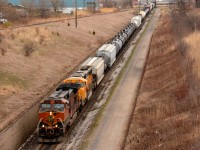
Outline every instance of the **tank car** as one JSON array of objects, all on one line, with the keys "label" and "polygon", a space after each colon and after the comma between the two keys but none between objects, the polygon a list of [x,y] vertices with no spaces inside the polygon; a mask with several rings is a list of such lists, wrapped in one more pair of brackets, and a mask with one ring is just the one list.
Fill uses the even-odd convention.
[{"label": "tank car", "polygon": [[136,15],[138,16],[134,16],[131,20],[131,23],[133,23],[137,29],[141,24],[142,20],[142,16],[140,15]]},{"label": "tank car", "polygon": [[111,41],[111,45],[112,44],[116,46],[116,54],[118,54],[118,53],[122,47],[123,45],[123,43],[121,39],[117,36]]}]

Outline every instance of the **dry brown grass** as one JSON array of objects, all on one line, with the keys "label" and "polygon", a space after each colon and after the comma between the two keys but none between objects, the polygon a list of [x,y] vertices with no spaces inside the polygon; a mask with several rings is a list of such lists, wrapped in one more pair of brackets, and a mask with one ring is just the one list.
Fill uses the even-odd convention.
[{"label": "dry brown grass", "polygon": [[3,86],[0,86],[0,97],[4,97],[4,98],[10,95],[17,93],[22,90],[19,86],[7,85]]},{"label": "dry brown grass", "polygon": [[200,56],[200,50],[199,52],[200,47],[200,43],[199,45],[200,39],[200,32],[198,31],[199,32],[195,32],[191,34],[186,37],[185,38],[184,40],[188,46],[188,51],[191,58],[195,61],[194,66],[194,70],[198,75],[199,79],[200,77],[200,58],[199,60]]},{"label": "dry brown grass", "polygon": [[[18,32],[17,32],[15,36],[17,39],[18,40],[22,42],[27,41],[29,38],[32,42],[33,41],[36,43],[40,44],[42,40],[42,43],[45,42],[49,43],[47,42],[50,41],[52,39],[52,35],[51,30],[50,32],[47,28],[39,27],[35,27],[37,28],[33,28],[21,30]],[[11,37],[13,34],[14,33],[11,33]]]},{"label": "dry brown grass", "polygon": [[[197,43],[199,39],[199,33],[195,33],[190,35],[186,34],[176,35],[180,33],[176,31],[177,27],[173,23],[172,16],[163,10],[151,43],[150,52],[143,80],[137,101],[137,103],[129,130],[125,149],[138,150],[192,150],[190,149],[199,150],[200,123],[199,118],[200,113],[199,92],[199,78],[197,78],[198,66],[200,61],[197,59],[199,58],[198,51],[199,47]],[[180,39],[183,35],[188,36],[184,39]]]},{"label": "dry brown grass", "polygon": [[116,12],[120,10],[117,8],[101,8],[99,11],[102,13],[105,13]]}]

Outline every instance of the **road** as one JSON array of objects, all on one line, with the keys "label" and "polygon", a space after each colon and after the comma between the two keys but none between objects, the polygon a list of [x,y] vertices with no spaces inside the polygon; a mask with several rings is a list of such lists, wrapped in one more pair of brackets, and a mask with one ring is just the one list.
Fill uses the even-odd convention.
[{"label": "road", "polygon": [[[149,49],[151,38],[153,34],[154,29],[160,14],[159,9],[157,9],[147,27],[139,42],[134,51],[134,53],[128,66],[124,71],[119,83],[116,88],[107,107],[104,112],[103,117],[102,117],[99,125],[96,129],[87,148],[89,150],[117,150],[123,148],[123,144],[125,139],[130,118],[134,109],[139,86],[143,73]],[[133,50],[133,46],[129,48]]]}]

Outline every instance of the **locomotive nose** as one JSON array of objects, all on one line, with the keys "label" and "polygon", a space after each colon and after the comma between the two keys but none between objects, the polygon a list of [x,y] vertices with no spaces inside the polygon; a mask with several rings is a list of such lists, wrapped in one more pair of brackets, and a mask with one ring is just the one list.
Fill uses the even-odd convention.
[{"label": "locomotive nose", "polygon": [[50,132],[50,134],[54,134],[54,129],[51,129]]},{"label": "locomotive nose", "polygon": [[47,129],[46,132],[46,134],[50,135],[48,136],[54,135],[54,129]]}]

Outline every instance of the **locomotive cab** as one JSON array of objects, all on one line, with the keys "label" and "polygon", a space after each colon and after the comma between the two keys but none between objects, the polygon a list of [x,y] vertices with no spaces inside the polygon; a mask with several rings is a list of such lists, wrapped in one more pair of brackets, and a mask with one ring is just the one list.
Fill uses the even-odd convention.
[{"label": "locomotive cab", "polygon": [[[70,124],[70,120],[73,116],[75,110],[70,106],[75,104],[74,100],[75,101],[76,99],[74,91],[72,89],[65,91],[62,90],[56,91],[51,95],[50,95],[48,99],[43,101],[40,105],[39,112],[39,121],[37,129],[38,129],[38,141],[41,142],[60,142],[62,139],[64,135],[65,131],[67,125]],[[77,104],[76,104],[78,109],[79,105]]]}]

